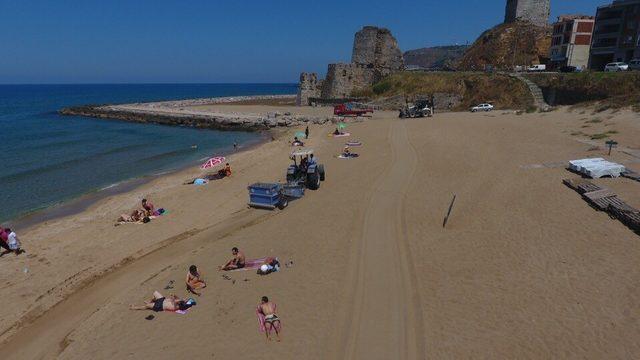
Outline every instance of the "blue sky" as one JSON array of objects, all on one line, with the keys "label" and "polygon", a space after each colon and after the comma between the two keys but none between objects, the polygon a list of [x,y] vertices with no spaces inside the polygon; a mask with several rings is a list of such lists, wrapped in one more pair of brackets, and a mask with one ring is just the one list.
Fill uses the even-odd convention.
[{"label": "blue sky", "polygon": [[[323,0],[310,1],[276,0],[185,0],[180,1],[160,0],[83,0],[0,0],[0,83],[123,83],[186,82],[203,83],[226,82],[296,82],[300,71],[325,72],[327,62],[349,61],[354,33],[364,25],[376,25],[390,28],[403,50],[429,46],[471,42],[484,30],[503,21],[505,0],[453,0],[447,1],[359,0],[355,1]],[[581,13],[594,14],[597,6],[607,2],[603,0],[552,0],[552,17],[565,13]]]}]

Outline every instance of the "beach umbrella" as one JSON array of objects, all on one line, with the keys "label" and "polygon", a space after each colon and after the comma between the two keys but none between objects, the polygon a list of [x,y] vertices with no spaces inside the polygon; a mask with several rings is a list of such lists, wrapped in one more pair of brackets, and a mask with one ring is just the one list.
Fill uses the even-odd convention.
[{"label": "beach umbrella", "polygon": [[224,157],[212,157],[200,166],[200,168],[204,170],[207,169],[212,168],[221,164],[225,162],[226,158]]},{"label": "beach umbrella", "polygon": [[341,122],[339,124],[338,122],[337,128],[341,130],[346,128],[348,126],[345,123]]},{"label": "beach umbrella", "polygon": [[306,134],[304,132],[300,131],[296,132],[294,136],[300,138],[306,138]]}]

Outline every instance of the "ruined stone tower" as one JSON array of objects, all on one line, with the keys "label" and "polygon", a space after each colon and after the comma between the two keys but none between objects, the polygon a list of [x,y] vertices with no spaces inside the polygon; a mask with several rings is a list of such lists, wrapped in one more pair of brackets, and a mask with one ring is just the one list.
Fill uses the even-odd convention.
[{"label": "ruined stone tower", "polygon": [[325,99],[335,99],[348,98],[354,91],[364,89],[392,73],[403,70],[404,66],[403,57],[396,40],[388,29],[371,26],[366,26],[355,34],[351,64],[330,64],[322,88],[321,97]]},{"label": "ruined stone tower", "polygon": [[301,73],[296,101],[296,106],[304,106],[309,105],[311,98],[316,98],[320,97],[322,84],[323,80],[318,80],[317,73],[308,73],[304,72]]},{"label": "ruined stone tower", "polygon": [[550,0],[507,0],[505,15],[505,23],[511,23],[519,20],[524,21],[528,21],[537,26],[545,26],[548,24],[548,20],[550,16]]}]

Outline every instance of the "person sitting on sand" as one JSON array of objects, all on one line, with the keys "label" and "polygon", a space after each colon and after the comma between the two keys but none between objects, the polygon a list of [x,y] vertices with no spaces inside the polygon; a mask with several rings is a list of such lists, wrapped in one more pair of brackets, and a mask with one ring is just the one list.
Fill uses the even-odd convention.
[{"label": "person sitting on sand", "polygon": [[351,154],[349,146],[345,146],[343,152],[343,154],[342,155],[346,157],[350,156]]},{"label": "person sitting on sand", "polygon": [[261,265],[257,272],[257,274],[262,275],[267,275],[273,272],[279,271],[280,265],[280,264],[277,258],[273,257],[267,257],[263,263]]},{"label": "person sitting on sand", "polygon": [[142,199],[142,207],[146,213],[147,216],[151,216],[156,215],[155,210],[154,204],[150,201],[146,199]]},{"label": "person sitting on sand", "polygon": [[227,271],[237,269],[244,268],[245,266],[245,261],[246,261],[244,253],[240,251],[237,247],[233,247],[232,250],[233,258],[223,266],[219,267],[219,270]]},{"label": "person sitting on sand", "polygon": [[162,296],[158,291],[154,291],[153,296],[149,301],[145,301],[144,305],[140,306],[130,305],[130,310],[152,310],[156,312],[167,311],[173,311],[184,310],[188,309],[191,305],[188,305],[186,300],[179,298],[173,294],[168,297]]},{"label": "person sitting on sand", "polygon": [[198,296],[202,295],[196,291],[206,287],[206,283],[202,278],[200,273],[195,265],[191,265],[187,274],[186,281],[186,290]]},{"label": "person sitting on sand", "polygon": [[231,176],[232,173],[231,168],[229,163],[226,163],[225,167],[222,169],[218,171],[218,176],[221,178],[227,177]]},{"label": "person sitting on sand", "polygon": [[336,135],[340,135],[341,133],[338,128],[336,128],[333,134]]},{"label": "person sitting on sand", "polygon": [[2,256],[8,253],[12,252],[12,251],[8,244],[8,234],[4,228],[0,227],[0,245],[4,250],[0,255],[1,256]]},{"label": "person sitting on sand", "polygon": [[6,242],[8,246],[11,251],[18,255],[23,252],[25,251],[21,249],[21,244],[18,238],[16,233],[9,228],[5,228],[7,229],[4,229],[6,234],[7,234],[7,240]]},{"label": "person sitting on sand", "polygon": [[260,320],[261,330],[264,329],[266,335],[267,341],[271,341],[271,331],[274,330],[276,334],[277,340],[279,343],[281,340],[280,334],[281,330],[281,321],[275,313],[276,309],[276,303],[270,302],[267,296],[263,296],[261,299],[261,303],[258,305],[257,310],[258,316]]}]

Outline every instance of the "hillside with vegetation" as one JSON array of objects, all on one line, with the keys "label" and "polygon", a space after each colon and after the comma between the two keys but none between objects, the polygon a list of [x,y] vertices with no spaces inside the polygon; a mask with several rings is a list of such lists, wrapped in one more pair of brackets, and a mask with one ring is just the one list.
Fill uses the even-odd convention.
[{"label": "hillside with vegetation", "polygon": [[513,69],[515,65],[528,65],[542,63],[549,57],[549,49],[551,42],[551,27],[539,27],[526,22],[515,22],[513,23],[501,24],[482,33],[479,37],[466,51],[455,66],[458,70],[484,70],[489,67],[496,69]]},{"label": "hillside with vegetation", "polygon": [[455,110],[465,110],[479,103],[490,102],[499,109],[526,109],[531,107],[532,103],[531,95],[525,84],[521,81],[502,74],[458,72],[402,72],[389,76],[366,90],[352,94],[357,97],[365,97],[370,99],[379,100],[387,98],[402,97],[410,100],[421,97],[427,97],[437,93],[445,93],[460,96],[462,101]]},{"label": "hillside with vegetation", "polygon": [[450,46],[439,46],[422,48],[406,51],[403,56],[405,62],[405,66],[410,67],[418,67],[426,69],[449,69],[453,67],[457,60],[461,58],[469,46],[467,45],[454,45]]}]

